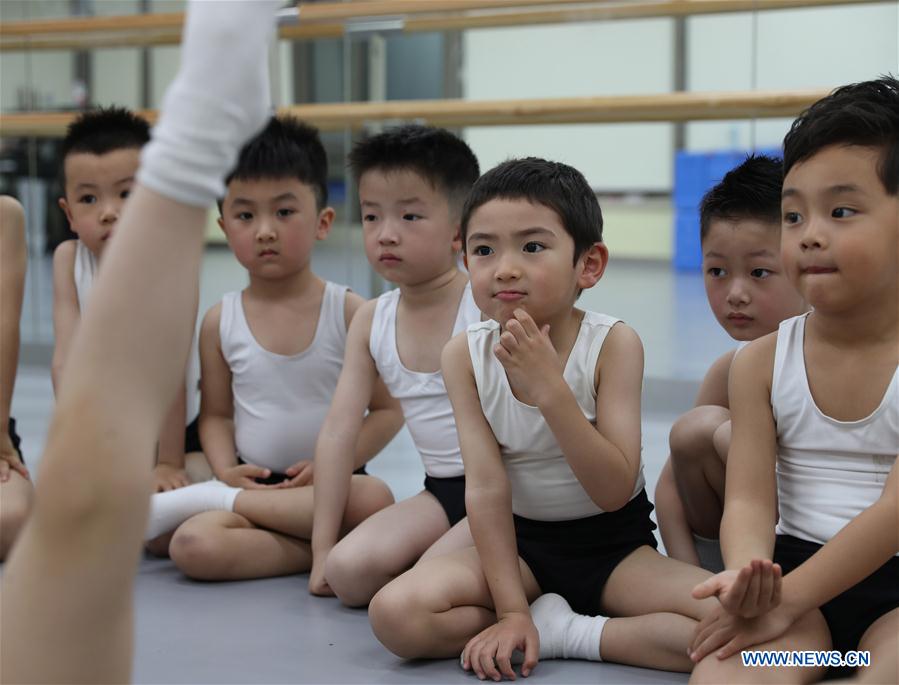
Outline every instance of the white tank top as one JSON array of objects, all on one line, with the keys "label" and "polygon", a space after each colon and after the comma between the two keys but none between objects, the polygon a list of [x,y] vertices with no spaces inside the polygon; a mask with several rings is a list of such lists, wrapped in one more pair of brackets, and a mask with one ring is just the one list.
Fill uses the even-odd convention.
[{"label": "white tank top", "polygon": [[[95,280],[98,272],[98,260],[82,241],[76,240],[74,267],[74,279],[80,312],[84,312]],[[190,423],[198,416],[200,405],[199,382],[200,368],[198,347],[196,341],[196,328],[191,343],[188,367],[186,377],[186,423]]]},{"label": "white tank top", "polygon": [[[468,342],[476,384],[483,412],[499,444],[511,485],[513,513],[533,520],[552,521],[579,519],[603,513],[586,492],[571,469],[555,437],[538,408],[521,402],[513,395],[506,373],[492,350],[499,343],[500,325],[491,319],[468,328]],[[591,424],[596,425],[596,393],[594,384],[596,364],[606,336],[618,319],[586,311],[562,376],[571,389],[583,414]],[[644,488],[643,468],[641,463],[632,498]]]},{"label": "white tank top", "polygon": [[[401,290],[396,289],[383,294],[378,298],[371,326],[370,351],[379,373],[391,395],[400,402],[408,429],[428,475],[437,478],[457,477],[464,473],[453,412],[440,371],[430,373],[407,370],[400,360],[396,343],[396,314]],[[463,331],[471,324],[480,320],[481,314],[473,300],[470,284],[466,284],[460,302],[452,333],[453,337]]]},{"label": "white tank top", "polygon": [[74,264],[74,279],[79,307],[80,311],[84,312],[89,293],[92,288],[98,267],[97,259],[81,240],[76,240],[76,244]]},{"label": "white tank top", "polygon": [[899,450],[899,377],[895,372],[879,406],[868,417],[855,421],[838,421],[824,414],[816,405],[809,389],[803,349],[806,314],[782,321],[777,336],[771,396],[772,409],[777,428],[777,475],[779,516],[776,532],[823,544],[880,497],[885,482]]},{"label": "white tank top", "polygon": [[253,336],[246,319],[240,291],[228,293],[223,297],[219,330],[222,353],[231,371],[236,447],[238,456],[246,462],[281,473],[301,459],[313,459],[318,435],[332,400],[343,361],[347,332],[344,309],[347,288],[327,281],[312,343],[299,354],[287,356],[274,353],[262,347]]}]

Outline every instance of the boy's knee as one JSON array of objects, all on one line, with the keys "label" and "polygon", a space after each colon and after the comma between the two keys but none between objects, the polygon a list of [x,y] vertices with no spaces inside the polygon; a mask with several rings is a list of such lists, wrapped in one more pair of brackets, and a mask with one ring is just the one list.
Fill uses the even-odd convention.
[{"label": "boy's knee", "polygon": [[393,495],[386,483],[378,478],[370,476],[353,477],[352,486],[353,499],[358,503],[359,510],[356,515],[364,518],[395,503]]},{"label": "boy's knee", "polygon": [[709,405],[694,408],[677,419],[672,428],[669,436],[669,440],[672,462],[682,464],[686,461],[694,461],[702,456],[712,446],[714,433],[721,425],[729,419],[729,411],[722,407]]},{"label": "boy's knee", "polygon": [[416,598],[416,594],[401,577],[385,586],[375,594],[369,605],[369,619],[375,636],[389,651],[402,658],[411,659],[423,656],[423,652],[419,647],[423,632],[421,628],[421,613],[426,609]]},{"label": "boy's knee", "polygon": [[731,421],[727,420],[720,424],[713,434],[713,445],[717,453],[724,463],[726,463],[729,450],[729,446],[731,441]]},{"label": "boy's knee", "polygon": [[225,550],[220,536],[207,528],[189,524],[183,524],[174,534],[169,545],[169,555],[177,567],[187,576],[196,580],[213,580],[221,577],[223,567],[227,565]]},{"label": "boy's knee", "polygon": [[23,497],[10,498],[9,501],[4,503],[2,515],[0,522],[0,561],[4,560],[12,547],[27,519],[30,509],[30,499]]},{"label": "boy's knee", "polygon": [[358,607],[368,604],[377,588],[370,589],[371,579],[380,576],[379,570],[368,554],[352,545],[337,544],[328,555],[325,568],[325,576],[330,587],[341,602],[347,606]]}]

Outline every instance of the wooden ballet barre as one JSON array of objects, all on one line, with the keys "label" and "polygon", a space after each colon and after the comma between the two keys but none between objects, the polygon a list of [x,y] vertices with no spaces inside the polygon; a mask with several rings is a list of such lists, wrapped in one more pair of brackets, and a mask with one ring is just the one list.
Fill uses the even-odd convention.
[{"label": "wooden ballet barre", "polygon": [[[295,105],[281,108],[279,112],[290,113],[325,131],[363,128],[371,123],[412,121],[453,128],[487,126],[661,122],[682,122],[700,120],[723,120],[786,117],[793,117],[829,92],[817,89],[802,91],[733,92],[682,92],[637,96],[615,96],[489,101],[429,100]],[[60,137],[77,113],[22,113],[0,115],[0,135],[7,137]],[[152,123],[156,118],[156,111],[141,111]]]},{"label": "wooden ballet barre", "polygon": [[[619,0],[615,1],[579,0],[550,1],[542,0],[364,0],[350,3],[324,3],[301,6],[300,24],[284,19],[279,31],[281,39],[302,40],[339,37],[365,28],[365,18],[394,17],[398,32],[411,33],[645,18],[669,17],[829,6],[879,3],[885,0]],[[141,47],[179,43],[183,14],[177,13],[70,19],[11,22],[0,24],[0,51],[85,49],[120,47]],[[469,13],[438,13],[437,8],[451,8],[458,10],[464,7]],[[526,11],[508,11],[521,7],[531,8]],[[553,9],[532,9],[548,5]]]}]

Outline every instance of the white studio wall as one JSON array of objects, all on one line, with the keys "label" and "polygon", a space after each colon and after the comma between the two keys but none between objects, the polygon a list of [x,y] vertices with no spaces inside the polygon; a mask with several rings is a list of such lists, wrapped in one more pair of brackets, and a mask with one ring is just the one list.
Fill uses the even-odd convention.
[{"label": "white studio wall", "polygon": [[[692,17],[687,20],[688,88],[693,91],[825,88],[870,79],[887,72],[899,72],[899,1],[866,5],[759,12],[755,18],[749,13]],[[753,147],[778,147],[791,124],[791,119],[765,119],[754,123],[743,121],[717,122],[695,122],[687,124],[687,146],[689,150],[746,149]]]},{"label": "white studio wall", "polygon": [[[463,38],[463,93],[468,100],[660,93],[671,92],[674,82],[672,60],[674,24],[670,18],[635,21],[595,22],[554,26],[467,31]],[[466,138],[486,169],[511,156],[537,155],[568,163],[582,170],[592,185],[603,190],[667,190],[671,184],[672,124],[641,124],[494,127],[467,129]]]}]

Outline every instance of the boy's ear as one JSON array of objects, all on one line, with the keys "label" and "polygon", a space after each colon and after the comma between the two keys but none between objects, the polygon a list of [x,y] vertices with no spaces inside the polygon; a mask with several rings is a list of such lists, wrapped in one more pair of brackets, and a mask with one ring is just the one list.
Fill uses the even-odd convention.
[{"label": "boy's ear", "polygon": [[223,217],[220,215],[217,219],[216,221],[223,233],[226,233]]},{"label": "boy's ear", "polygon": [[335,218],[336,212],[332,207],[328,206],[319,212],[318,225],[316,231],[316,240],[324,240],[330,232]]},{"label": "boy's ear", "polygon": [[593,287],[601,278],[608,263],[609,254],[607,246],[602,242],[598,242],[591,245],[579,259],[579,271],[577,280],[577,284],[580,289],[587,289]]},{"label": "boy's ear", "polygon": [[[461,224],[457,222],[454,226],[455,230],[452,241],[452,244],[454,252],[460,252],[463,250],[463,246],[461,234]],[[466,266],[467,269],[467,263]]]},{"label": "boy's ear", "polygon": [[70,229],[73,222],[72,214],[65,197],[60,197],[58,200],[58,204],[64,213],[70,225]]}]

